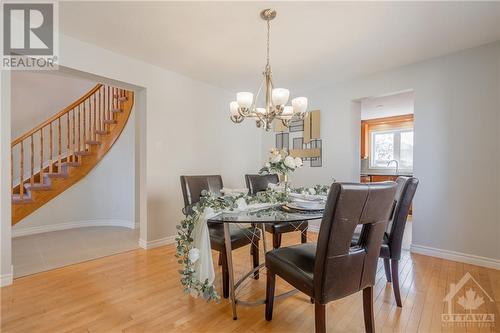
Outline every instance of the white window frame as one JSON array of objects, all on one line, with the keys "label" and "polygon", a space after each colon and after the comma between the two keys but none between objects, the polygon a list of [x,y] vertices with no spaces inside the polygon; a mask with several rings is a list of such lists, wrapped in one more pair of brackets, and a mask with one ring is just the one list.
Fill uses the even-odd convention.
[{"label": "white window frame", "polygon": [[[393,159],[398,161],[399,165],[401,166],[400,158],[401,148],[401,133],[410,132],[414,132],[414,128],[397,128],[395,129],[381,129],[379,130],[375,129],[369,131],[370,139],[370,143],[369,150],[370,148],[369,169],[392,169],[396,166],[394,164],[383,166],[375,165],[375,142],[374,137],[378,134],[387,134],[391,133],[394,134],[394,154]],[[400,166],[399,170],[403,170],[412,171],[412,168],[408,169],[402,168]]]}]

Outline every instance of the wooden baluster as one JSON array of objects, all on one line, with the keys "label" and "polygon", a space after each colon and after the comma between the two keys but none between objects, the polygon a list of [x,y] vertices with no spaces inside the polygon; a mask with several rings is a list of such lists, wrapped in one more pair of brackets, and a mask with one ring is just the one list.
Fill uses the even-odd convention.
[{"label": "wooden baluster", "polygon": [[[78,140],[77,144],[78,144],[76,152],[77,151],[81,151],[82,149],[82,145],[80,129],[80,124],[81,120],[80,117],[80,113],[82,109],[81,110],[81,105],[82,104],[78,105]],[[81,156],[78,156],[78,161],[80,161]],[[83,104],[85,108],[85,101],[83,101]],[[73,116],[74,118],[74,114],[73,112]]]},{"label": "wooden baluster", "polygon": [[[107,115],[106,119],[111,119],[110,114],[110,86],[108,86],[107,97],[108,97],[107,100]],[[108,124],[108,129],[110,126],[110,124]]]},{"label": "wooden baluster", "polygon": [[79,150],[81,150],[85,151],[86,149],[86,142],[85,144],[86,138],[86,111],[85,100],[83,103],[83,144],[81,149],[79,146]]},{"label": "wooden baluster", "polygon": [[31,185],[33,185],[34,181],[34,144],[33,135],[31,135],[30,138],[30,167],[31,171],[30,180]]},{"label": "wooden baluster", "polygon": [[66,153],[66,162],[70,163],[70,114],[68,111],[67,116],[67,136]]},{"label": "wooden baluster", "polygon": [[49,127],[49,164],[49,173],[52,173],[53,171],[53,135],[52,122],[50,122]]},{"label": "wooden baluster", "polygon": [[97,111],[96,108],[96,96],[94,93],[93,98],[93,135],[92,140],[97,141],[96,132],[97,131],[96,116]]},{"label": "wooden baluster", "polygon": [[100,132],[102,129],[101,117],[102,109],[101,91],[101,88],[99,88],[98,93],[98,106],[99,104],[98,113],[98,128]]},{"label": "wooden baluster", "polygon": [[[95,123],[95,100],[94,102],[94,134],[92,134],[92,112],[89,106],[89,140],[95,140],[95,130],[96,132]],[[94,98],[95,99],[95,95]]]},{"label": "wooden baluster", "polygon": [[44,170],[43,165],[44,151],[43,132],[43,126],[40,130],[40,163],[39,182],[42,183],[43,183],[43,176]]},{"label": "wooden baluster", "polygon": [[24,141],[21,141],[20,144],[20,173],[19,177],[20,183],[19,182],[20,190],[19,188],[20,194],[20,199],[22,200],[24,196],[24,151]]},{"label": "wooden baluster", "polygon": [[75,153],[76,149],[76,130],[75,119],[76,121],[75,114],[75,109],[73,109],[72,112],[72,135],[73,133],[72,142],[72,156],[73,162],[76,162],[76,157]]},{"label": "wooden baluster", "polygon": [[[87,133],[88,140],[92,140],[93,139],[92,130],[93,126],[92,125],[92,107],[91,100],[93,96],[90,96],[88,100],[89,104],[88,109],[88,135]],[[94,111],[95,113],[95,108]]]},{"label": "wooden baluster", "polygon": [[61,118],[58,118],[58,173],[62,172],[61,171],[61,166],[62,160],[61,162],[62,147],[61,128]]}]

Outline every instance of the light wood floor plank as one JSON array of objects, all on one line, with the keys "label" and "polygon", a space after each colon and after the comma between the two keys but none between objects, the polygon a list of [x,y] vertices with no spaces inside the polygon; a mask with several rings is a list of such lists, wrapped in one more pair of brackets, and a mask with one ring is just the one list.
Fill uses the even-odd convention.
[{"label": "light wood floor plank", "polygon": [[[314,332],[314,307],[307,296],[299,293],[287,299],[276,301],[273,322],[267,322],[264,318],[264,306],[246,308],[238,306],[238,320],[232,321],[230,305],[227,300],[212,304],[184,295],[180,286],[177,261],[174,257],[175,249],[172,245],[146,251],[141,249],[17,279],[12,286],[1,288],[1,332],[9,333],[16,332],[73,332],[187,332]],[[500,271],[404,252],[400,264],[400,285],[403,307],[396,307],[391,283],[387,283],[381,259],[378,265],[374,293],[377,332],[493,332],[498,328],[484,327],[442,327],[441,315],[446,309],[442,300],[448,291],[450,283],[457,283],[465,272],[469,272],[496,301],[485,305],[485,309],[494,313],[497,319],[500,307]],[[364,332],[362,295],[359,293],[328,304],[327,326],[329,332]],[[265,297],[265,271],[258,280],[250,280],[240,296],[254,298]],[[233,253],[238,276],[250,267],[250,258],[248,248],[241,248]],[[290,286],[278,277],[277,282],[277,293],[289,290]],[[284,236],[284,245],[296,243],[298,239],[297,234]],[[216,283],[220,287],[220,270],[218,266]]]}]

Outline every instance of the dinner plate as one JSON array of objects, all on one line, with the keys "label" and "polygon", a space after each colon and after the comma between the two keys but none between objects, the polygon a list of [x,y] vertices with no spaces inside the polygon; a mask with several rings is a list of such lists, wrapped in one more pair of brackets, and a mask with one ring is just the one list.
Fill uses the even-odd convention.
[{"label": "dinner plate", "polygon": [[286,204],[287,207],[293,209],[297,210],[310,211],[324,210],[325,208],[325,204],[321,202],[294,201]]}]

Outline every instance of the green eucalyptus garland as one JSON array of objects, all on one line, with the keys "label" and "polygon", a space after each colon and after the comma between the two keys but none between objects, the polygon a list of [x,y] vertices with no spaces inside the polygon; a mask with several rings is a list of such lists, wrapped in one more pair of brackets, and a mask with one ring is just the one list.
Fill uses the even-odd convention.
[{"label": "green eucalyptus garland", "polygon": [[[191,207],[185,219],[177,226],[176,247],[176,255],[178,262],[183,267],[178,271],[181,276],[180,282],[184,288],[184,292],[194,297],[201,297],[207,301],[218,301],[220,298],[214,287],[208,280],[200,281],[195,277],[195,271],[194,264],[196,260],[192,260],[190,253],[197,250],[193,246],[194,239],[193,230],[203,214],[205,209],[212,208],[216,213],[225,210],[233,210],[237,208],[241,198],[244,199],[247,205],[258,203],[281,204],[286,204],[289,200],[288,194],[282,191],[278,191],[269,188],[266,191],[260,192],[255,196],[250,196],[247,194],[241,194],[219,197],[217,197],[207,191],[202,191],[200,201]],[[310,188],[299,188],[290,190],[294,193],[311,194],[318,194],[323,195],[328,193],[329,186],[317,185]]]}]

